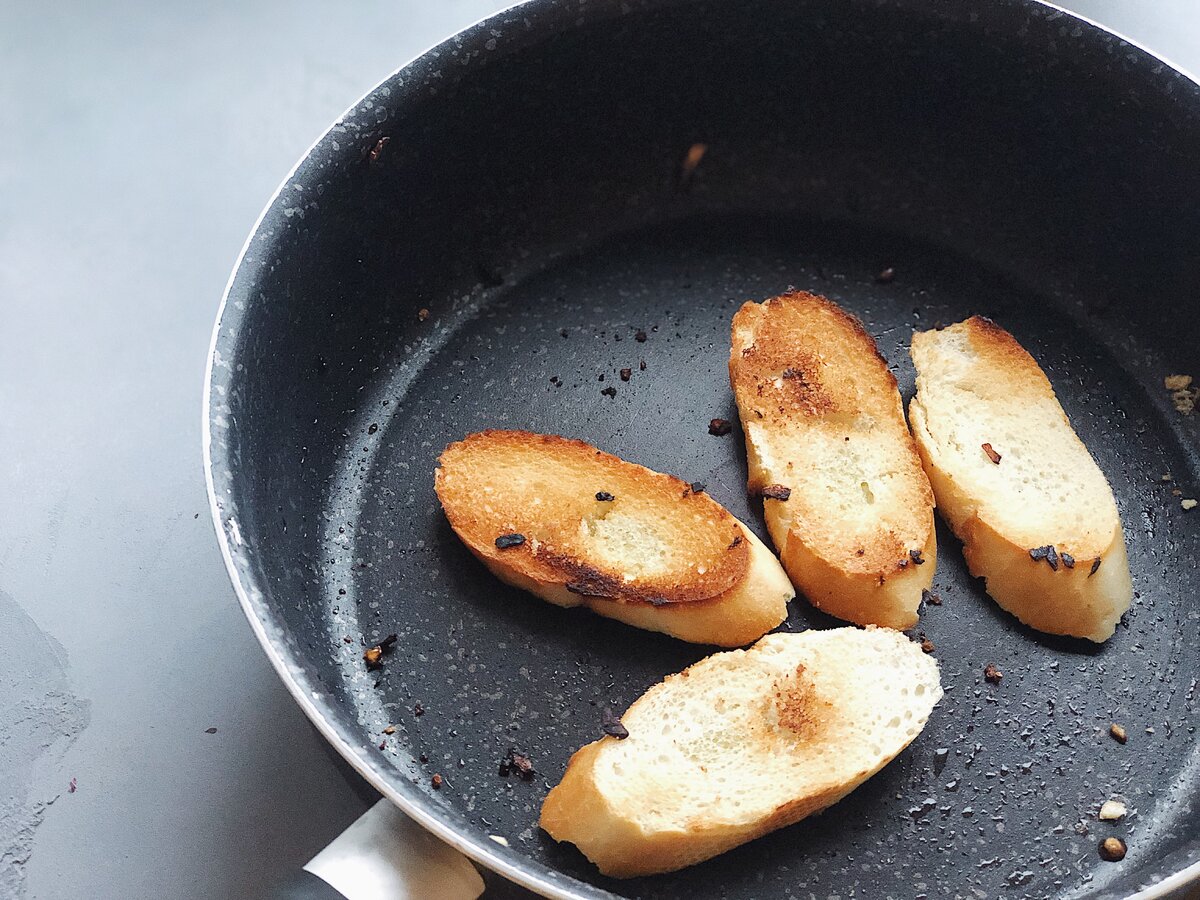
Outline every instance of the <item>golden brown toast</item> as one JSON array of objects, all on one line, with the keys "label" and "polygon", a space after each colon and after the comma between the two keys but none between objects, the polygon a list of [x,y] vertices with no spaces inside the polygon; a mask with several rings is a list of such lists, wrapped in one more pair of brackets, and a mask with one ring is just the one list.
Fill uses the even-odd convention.
[{"label": "golden brown toast", "polygon": [[540,824],[554,839],[574,843],[605,875],[628,877],[671,871],[694,864],[828,807],[880,770],[918,735],[942,694],[937,663],[901,634],[888,629],[844,627],[832,630],[769,634],[748,650],[718,653],[649,689],[620,719],[628,737],[605,736],[574,754],[561,781],[544,800]]},{"label": "golden brown toast", "polygon": [[913,432],[943,516],[961,540],[971,573],[985,578],[988,592],[1005,609],[1036,630],[1103,641],[1109,637],[1131,601],[1132,589],[1123,532],[1112,491],[1107,480],[1072,427],[1041,367],[1008,332],[986,318],[975,317],[942,330],[913,334],[912,355],[917,371],[917,393],[909,406]]},{"label": "golden brown toast", "polygon": [[447,446],[440,458],[434,485],[452,528],[469,548],[498,578],[559,606],[585,606],[602,615],[695,642],[740,647],[760,637],[786,618],[786,602],[795,594],[777,560],[755,535],[707,494],[680,480],[617,458],[581,441],[519,431],[484,431]]},{"label": "golden brown toast", "polygon": [[764,494],[764,513],[769,530],[792,582],[815,606],[842,619],[903,629],[916,625],[922,590],[930,588],[937,559],[932,492],[905,421],[896,381],[862,324],[826,298],[802,292],[791,292],[762,303],[746,303],[733,318],[730,375],[746,440],[750,491]]}]

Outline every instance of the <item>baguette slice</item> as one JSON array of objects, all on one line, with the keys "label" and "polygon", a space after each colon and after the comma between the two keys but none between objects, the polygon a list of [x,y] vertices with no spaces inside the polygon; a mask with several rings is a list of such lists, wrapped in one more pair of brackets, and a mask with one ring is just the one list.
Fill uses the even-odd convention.
[{"label": "baguette slice", "polygon": [[[742,647],[783,622],[794,590],[775,557],[751,531],[709,496],[680,480],[617,458],[580,441],[519,431],[484,431],[447,446],[435,475],[435,488],[451,526],[470,550],[500,579],[561,607],[585,606],[604,616],[689,641]],[[498,547],[497,538],[514,535],[525,538],[516,546]]]},{"label": "baguette slice", "polygon": [[1066,417],[1043,370],[1009,333],[987,319],[977,316],[942,330],[913,334],[911,354],[917,370],[917,392],[908,409],[914,435],[942,513],[962,542],[971,574],[985,578],[987,591],[1002,607],[1036,630],[1101,642],[1109,638],[1131,601],[1132,588],[1123,533],[1111,487]]},{"label": "baguette slice", "polygon": [[540,824],[555,840],[573,842],[606,876],[629,877],[677,870],[711,857],[831,806],[886,765],[918,735],[942,693],[937,662],[896,631],[869,627],[865,630],[849,627],[798,634],[771,633],[748,650],[718,653],[651,688],[621,717],[629,738],[604,737],[573,754],[563,778],[544,801]]},{"label": "baguette slice", "polygon": [[896,380],[861,323],[825,298],[793,291],[760,304],[746,303],[733,318],[730,375],[746,440],[750,491],[761,492],[771,484],[791,489],[787,500],[764,498],[765,520],[788,575],[814,606],[845,620],[906,630],[916,624],[923,590],[931,587],[936,561],[933,495],[906,424]]}]

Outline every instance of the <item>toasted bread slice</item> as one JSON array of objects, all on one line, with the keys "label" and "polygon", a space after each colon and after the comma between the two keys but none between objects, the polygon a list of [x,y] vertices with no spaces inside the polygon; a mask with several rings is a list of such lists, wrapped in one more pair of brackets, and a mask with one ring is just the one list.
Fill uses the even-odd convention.
[{"label": "toasted bread slice", "polygon": [[743,647],[781,623],[794,590],[775,557],[750,530],[709,496],[678,479],[622,460],[580,441],[519,431],[484,431],[449,445],[441,455],[434,486],[452,527],[470,550],[500,579],[564,608],[583,605],[602,615],[689,641]]},{"label": "toasted bread slice", "polygon": [[766,524],[792,582],[815,606],[842,619],[903,629],[916,625],[922,591],[931,587],[936,561],[933,496],[905,421],[897,382],[860,322],[823,297],[793,291],[760,304],[746,303],[733,318],[730,374],[747,446],[750,491],[763,493]]},{"label": "toasted bread slice", "polygon": [[767,635],[749,650],[718,653],[649,689],[620,719],[629,736],[622,740],[606,736],[573,754],[563,778],[544,801],[540,824],[555,840],[573,842],[606,876],[629,877],[676,870],[711,857],[831,806],[887,764],[918,735],[942,693],[937,663],[898,632],[870,627]]},{"label": "toasted bread slice", "polygon": [[1111,487],[1066,417],[1043,370],[1010,334],[986,318],[975,317],[942,330],[914,334],[911,353],[917,372],[917,392],[908,409],[914,435],[943,516],[962,541],[970,573],[986,578],[987,591],[999,604],[1029,626],[1045,632],[1105,641],[1130,604],[1132,588],[1122,528]]}]

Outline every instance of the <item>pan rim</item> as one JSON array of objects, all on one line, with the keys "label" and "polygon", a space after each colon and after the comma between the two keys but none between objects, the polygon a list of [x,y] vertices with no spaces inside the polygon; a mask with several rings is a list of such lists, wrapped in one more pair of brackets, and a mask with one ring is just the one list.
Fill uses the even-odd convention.
[{"label": "pan rim", "polygon": [[[209,511],[225,567],[240,606],[258,642],[288,692],[320,734],[358,774],[411,819],[474,862],[539,895],[557,900],[583,900],[588,897],[616,897],[611,892],[564,874],[529,858],[522,867],[487,846],[487,841],[473,839],[399,791],[371,762],[334,727],[331,717],[315,702],[318,694],[300,681],[295,667],[269,634],[235,560],[231,540],[241,543],[236,521],[231,516],[227,530],[216,491],[212,450],[214,373],[231,294],[246,256],[265,219],[300,168],[329,137],[333,129],[379,89],[451,43],[475,39],[491,24],[519,8],[554,7],[558,0],[516,0],[440,40],[405,61],[347,107],[307,147],[270,195],[254,222],[234,262],[219,303],[207,350],[201,406],[201,447]],[[1081,13],[1075,12],[1048,0],[1012,0],[1017,4],[1053,10],[1124,42],[1200,87],[1200,77],[1144,44]],[[1183,888],[1200,883],[1199,860],[1130,895],[1130,900],[1159,900]],[[570,882],[557,884],[544,873],[554,873]]]}]

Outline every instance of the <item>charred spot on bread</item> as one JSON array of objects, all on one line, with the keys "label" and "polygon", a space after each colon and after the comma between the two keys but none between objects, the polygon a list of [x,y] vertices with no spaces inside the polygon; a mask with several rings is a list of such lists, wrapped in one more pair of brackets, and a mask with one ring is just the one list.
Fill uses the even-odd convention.
[{"label": "charred spot on bread", "polygon": [[925,562],[921,549],[914,549],[909,551],[909,556],[912,562],[916,565],[923,565]]},{"label": "charred spot on bread", "polygon": [[1060,552],[1059,557],[1066,568],[1073,569],[1075,565],[1075,560],[1072,555],[1064,551],[1065,552]]},{"label": "charred spot on bread", "polygon": [[508,549],[526,544],[526,538],[523,534],[517,533],[506,533],[498,536],[494,541],[495,545],[498,549]]},{"label": "charred spot on bread", "polygon": [[699,494],[704,492],[706,488],[706,484],[702,482],[693,482],[689,485],[691,493],[695,494]]},{"label": "charred spot on bread", "polygon": [[811,678],[807,676],[805,666],[801,663],[796,666],[794,671],[779,678],[774,685],[773,698],[778,724],[783,728],[796,733],[800,733],[811,730],[818,720],[818,706]]},{"label": "charred spot on bread", "polygon": [[1102,557],[1096,557],[1093,561],[1088,576],[1089,578],[1095,574],[1100,567],[1102,562]]},{"label": "charred spot on bread", "polygon": [[782,501],[787,501],[791,495],[791,488],[787,486],[779,484],[767,484],[760,489],[761,496],[767,499],[772,499]]},{"label": "charred spot on bread", "polygon": [[736,535],[733,539],[731,543],[729,544],[727,549],[732,550],[736,548],[743,542],[743,537],[740,535]]},{"label": "charred spot on bread", "polygon": [[618,716],[614,715],[611,709],[606,708],[602,710],[601,723],[601,728],[604,734],[611,736],[619,740],[623,740],[629,737],[629,732],[623,724]]},{"label": "charred spot on bread", "polygon": [[595,494],[595,499],[600,502],[611,502],[615,500],[614,495],[606,491],[600,491]]}]

